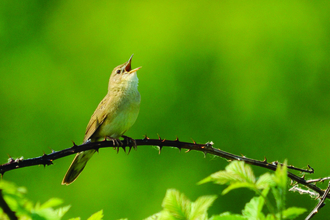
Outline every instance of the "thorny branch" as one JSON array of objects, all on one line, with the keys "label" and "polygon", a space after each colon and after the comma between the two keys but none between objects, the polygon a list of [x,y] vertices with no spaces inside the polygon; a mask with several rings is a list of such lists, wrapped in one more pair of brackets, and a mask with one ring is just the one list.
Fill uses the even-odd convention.
[{"label": "thorny branch", "polygon": [[318,213],[319,210],[323,207],[324,207],[325,203],[324,203],[327,196],[328,196],[330,189],[330,183],[329,181],[328,186],[326,190],[321,198],[319,202],[309,215],[304,219],[307,220],[311,219],[314,215]]},{"label": "thorny branch", "polygon": [[[146,136],[144,139],[137,139],[129,142],[130,139],[123,139],[119,148],[114,141],[87,142],[81,145],[76,145],[74,142],[72,147],[59,151],[53,151],[49,154],[44,154],[38,157],[29,159],[21,159],[23,158],[15,159],[9,158],[9,162],[0,166],[0,174],[2,175],[6,172],[12,170],[25,167],[39,165],[51,165],[54,160],[84,151],[93,149],[98,151],[101,148],[111,147],[116,148],[118,153],[120,147],[126,152],[126,148],[129,148],[128,154],[134,145],[135,140],[136,146],[146,145],[149,146],[159,146],[159,154],[163,147],[177,147],[181,152],[181,149],[187,149],[186,153],[192,150],[204,152],[204,155],[209,154],[218,156],[226,159],[230,161],[237,160],[256,166],[262,167],[271,170],[275,171],[279,163],[277,161],[269,163],[266,158],[262,161],[232,154],[213,147],[213,143],[209,142],[205,144],[197,144],[194,140],[193,143],[179,141],[179,139],[173,140],[168,140],[159,138],[157,139],[151,139]],[[322,199],[330,198],[329,194],[324,192],[322,189],[315,185],[315,182],[321,182],[330,178],[324,178],[316,180],[305,180],[304,177],[300,177],[288,171],[288,177],[294,182],[301,184],[314,191],[317,192]],[[308,169],[302,169],[289,165],[288,168],[294,170],[306,173],[314,173],[314,169],[308,165]]]}]

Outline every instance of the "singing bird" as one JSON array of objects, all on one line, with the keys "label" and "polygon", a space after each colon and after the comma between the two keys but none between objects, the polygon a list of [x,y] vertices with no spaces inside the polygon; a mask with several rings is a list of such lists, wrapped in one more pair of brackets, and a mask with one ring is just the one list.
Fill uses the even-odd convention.
[{"label": "singing bird", "polygon": [[[139,111],[141,98],[137,88],[138,84],[137,72],[141,67],[132,70],[131,67],[132,55],[128,61],[123,64],[116,67],[112,72],[109,81],[107,94],[99,104],[92,116],[87,126],[84,138],[84,143],[88,141],[96,142],[105,138],[115,141],[113,143],[119,143],[118,137],[124,137],[123,135],[136,121]],[[83,152],[77,153],[66,174],[62,182],[62,185],[68,185],[75,181],[86,165],[87,162],[95,152],[95,150],[89,150]]]}]

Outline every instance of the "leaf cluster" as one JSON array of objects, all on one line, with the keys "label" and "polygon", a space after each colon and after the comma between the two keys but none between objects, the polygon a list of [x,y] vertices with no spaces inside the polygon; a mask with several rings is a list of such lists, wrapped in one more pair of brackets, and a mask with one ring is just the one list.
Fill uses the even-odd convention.
[{"label": "leaf cluster", "polygon": [[[42,204],[38,202],[35,204],[26,198],[27,189],[24,187],[17,187],[15,184],[2,180],[0,182],[0,188],[2,191],[2,195],[4,199],[10,208],[20,220],[60,220],[67,212],[70,208],[70,205],[59,207],[57,207],[63,204],[62,200],[58,198],[52,198]],[[87,219],[90,220],[101,220],[103,217],[103,211],[101,210]],[[0,207],[0,220],[9,220],[7,215]],[[69,220],[80,220],[80,218],[78,217]]]},{"label": "leaf cluster", "polygon": [[[257,178],[255,176],[250,166],[241,161],[233,161],[222,171],[217,172],[200,181],[199,184],[203,184],[209,182],[222,185],[229,185],[221,194],[225,194],[235,189],[242,188],[246,188],[254,191],[256,194],[245,206],[241,214],[231,214],[229,211],[218,215],[214,215],[208,218],[207,210],[212,204],[216,198],[216,196],[204,196],[200,197],[194,202],[192,202],[179,192],[172,189],[168,190],[165,197],[162,205],[163,209],[162,211],[146,219],[149,220],[156,219],[185,220],[183,219],[196,220],[254,220],[261,220],[294,219],[306,211],[306,209],[294,207],[285,208],[285,200],[287,189],[287,171],[286,162],[282,167],[280,164],[274,174],[266,173]],[[269,195],[271,190],[272,197]]]},{"label": "leaf cluster", "polygon": [[[194,202],[190,200],[182,193],[174,189],[168,189],[162,203],[162,210],[146,219],[147,220],[241,220],[279,220],[294,219],[306,211],[304,208],[293,207],[285,208],[285,202],[288,179],[286,161],[283,165],[279,165],[273,174],[266,173],[256,178],[250,166],[241,161],[233,161],[223,170],[212,174],[199,182],[198,184],[204,184],[210,182],[221,185],[228,185],[222,193],[224,195],[235,189],[244,188],[252,190],[256,194],[244,207],[241,214],[233,214],[229,212],[213,215],[209,218],[208,211],[209,208],[218,197],[215,195],[208,195],[199,197]],[[18,187],[11,183],[4,181],[0,181],[0,188],[3,192],[3,196],[8,205],[15,213],[20,220],[60,220],[71,206],[66,206],[55,208],[63,203],[62,199],[52,198],[42,204],[38,203],[34,204],[25,198],[26,190],[24,187]],[[88,218],[88,220],[100,220],[104,217],[102,210]],[[0,219],[8,220],[7,215],[0,208]],[[81,220],[78,216],[69,220]]]}]

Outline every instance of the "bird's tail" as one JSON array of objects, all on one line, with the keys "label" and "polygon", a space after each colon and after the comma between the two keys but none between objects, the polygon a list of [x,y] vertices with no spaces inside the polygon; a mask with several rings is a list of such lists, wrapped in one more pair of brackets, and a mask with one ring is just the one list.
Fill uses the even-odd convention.
[{"label": "bird's tail", "polygon": [[86,165],[86,164],[95,152],[95,150],[90,150],[78,153],[77,153],[66,174],[65,175],[62,182],[62,185],[68,185],[75,181],[76,179],[83,170]]}]

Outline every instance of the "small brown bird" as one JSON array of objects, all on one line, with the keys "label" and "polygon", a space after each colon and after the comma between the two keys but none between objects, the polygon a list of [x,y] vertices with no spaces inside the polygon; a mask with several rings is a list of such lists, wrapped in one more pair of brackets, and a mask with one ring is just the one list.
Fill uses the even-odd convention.
[{"label": "small brown bird", "polygon": [[[106,138],[113,140],[116,143],[118,143],[118,138],[123,136],[123,135],[136,121],[139,111],[141,98],[137,88],[138,86],[138,79],[136,73],[141,67],[132,70],[131,65],[133,54],[127,62],[114,68],[111,74],[108,87],[108,93],[99,104],[92,116],[87,126],[84,139],[84,143],[89,140],[93,142]],[[95,150],[90,150],[78,153],[77,153],[64,178],[61,185],[68,185],[75,181],[86,165],[87,162],[95,152]]]}]

